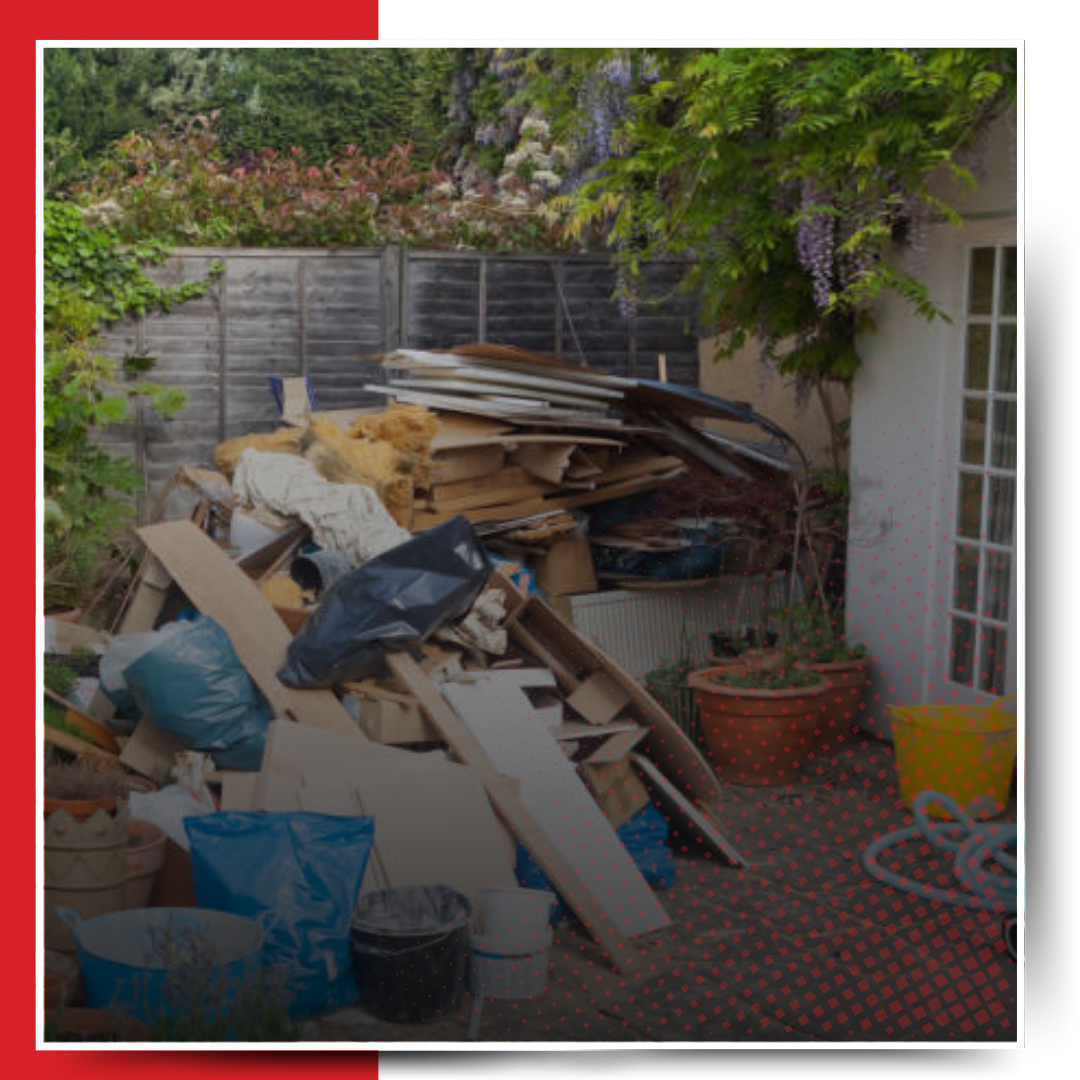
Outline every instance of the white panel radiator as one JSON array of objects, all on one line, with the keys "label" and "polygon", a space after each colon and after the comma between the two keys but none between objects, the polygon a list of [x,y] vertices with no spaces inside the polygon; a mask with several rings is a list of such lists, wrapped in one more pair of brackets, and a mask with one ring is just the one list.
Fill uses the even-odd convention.
[{"label": "white panel radiator", "polygon": [[779,572],[769,577],[746,578],[741,576],[720,579],[703,586],[674,589],[622,590],[581,595],[570,598],[575,627],[599,646],[634,677],[640,678],[663,662],[688,660],[700,667],[708,661],[710,650],[709,634],[714,631],[732,632],[744,626],[778,627],[769,621],[769,608],[786,606],[788,575]]}]

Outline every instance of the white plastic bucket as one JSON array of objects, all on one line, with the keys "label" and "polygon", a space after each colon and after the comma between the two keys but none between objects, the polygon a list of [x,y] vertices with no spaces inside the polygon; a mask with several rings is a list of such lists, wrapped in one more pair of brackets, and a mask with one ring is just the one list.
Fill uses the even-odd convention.
[{"label": "white plastic bucket", "polygon": [[515,949],[520,955],[536,948],[536,943],[550,928],[550,918],[555,899],[554,894],[545,890],[519,888],[515,889],[485,888],[482,893],[482,936],[497,942],[500,948]]},{"label": "white plastic bucket", "polygon": [[482,935],[470,934],[470,985],[473,993],[479,998],[519,999],[534,997],[544,992],[547,986],[549,967],[548,951],[553,939],[553,931],[548,927],[526,953],[515,947],[506,947],[496,940]]}]

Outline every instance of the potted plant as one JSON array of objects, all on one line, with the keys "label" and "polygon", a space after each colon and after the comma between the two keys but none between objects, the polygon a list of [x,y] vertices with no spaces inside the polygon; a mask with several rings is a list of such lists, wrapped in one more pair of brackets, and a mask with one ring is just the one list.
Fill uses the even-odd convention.
[{"label": "potted plant", "polygon": [[815,672],[825,678],[830,695],[830,727],[837,733],[847,730],[865,708],[865,693],[870,681],[868,652],[865,643],[850,643],[845,636],[842,604],[831,607],[823,599],[815,598],[812,602],[795,604],[789,612],[792,630],[793,647],[799,668]]},{"label": "potted plant", "polygon": [[118,798],[124,798],[133,790],[145,791],[153,789],[153,785],[139,777],[110,768],[97,768],[81,763],[48,765],[45,770],[44,799],[44,813],[48,816],[63,808],[77,820],[86,820],[100,809],[110,814],[117,809]]},{"label": "potted plant", "polygon": [[759,667],[780,670],[783,666],[783,652],[779,644],[780,635],[779,631],[766,630],[762,631],[758,627],[744,626],[738,633],[714,632],[710,634],[711,651],[710,659],[715,666],[723,667],[744,666]]},{"label": "potted plant", "polygon": [[823,731],[825,677],[789,662],[778,667],[771,663],[713,667],[690,674],[688,681],[696,696],[700,732],[715,767],[725,779],[735,783],[770,785],[788,783],[797,778],[808,760],[813,756]]}]

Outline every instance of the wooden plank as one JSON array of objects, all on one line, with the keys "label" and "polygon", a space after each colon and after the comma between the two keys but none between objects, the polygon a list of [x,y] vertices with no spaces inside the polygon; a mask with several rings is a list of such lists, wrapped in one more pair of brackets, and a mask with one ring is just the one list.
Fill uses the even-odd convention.
[{"label": "wooden plank", "polygon": [[436,490],[433,494],[435,513],[455,513],[511,504],[532,498],[540,498],[556,489],[552,486],[541,481],[535,480],[512,486],[504,486],[503,479],[499,473],[489,478],[488,489],[465,495],[454,497],[445,497]]},{"label": "wooden plank", "polygon": [[[494,477],[490,474],[478,477],[473,477],[454,482],[434,484],[431,489],[431,497],[437,502],[446,502],[454,499],[482,493],[491,488]],[[523,466],[513,466],[496,470],[498,483],[503,487],[511,487],[529,482],[529,475]]]},{"label": "wooden plank", "polygon": [[43,734],[45,742],[77,757],[90,758],[116,767],[119,763],[119,757],[69,732],[43,724]]},{"label": "wooden plank", "polygon": [[576,868],[581,879],[619,932],[628,936],[651,933],[669,924],[669,917],[621,843],[592,796],[525,694],[525,687],[551,681],[551,672],[481,672],[473,682],[450,682],[442,687],[443,696],[485,749],[487,757],[498,771],[521,781],[520,799],[553,843]]},{"label": "wooden plank", "polygon": [[747,866],[746,860],[731,841],[720,831],[715,822],[683,796],[648,758],[641,754],[632,754],[632,759],[644,778],[647,786],[654,794],[655,801],[661,802],[689,821],[702,839],[727,859],[740,866]]},{"label": "wooden plank", "polygon": [[[520,645],[545,664],[542,653],[555,657],[564,669],[586,675],[602,670],[631,696],[625,714],[650,729],[642,745],[643,750],[682,794],[706,813],[719,798],[716,774],[683,731],[646,690],[605,653],[554,612],[540,597],[531,596],[518,607],[508,624],[511,634]],[[576,681],[573,686],[564,685],[564,689],[575,689]],[[541,651],[535,651],[531,645],[538,645]]]},{"label": "wooden plank", "polygon": [[405,654],[392,653],[387,656],[387,666],[416,696],[433,724],[460,760],[482,770],[488,792],[496,808],[516,837],[523,844],[593,939],[606,949],[605,955],[618,970],[628,973],[642,969],[640,954],[614,925],[566,856],[557,849],[523,803],[518,782],[496,772],[482,744],[462,721],[415,662]]},{"label": "wooden plank", "polygon": [[79,734],[99,747],[113,754],[120,754],[121,747],[113,732],[100,724],[88,714],[45,685],[43,689],[44,696],[57,705],[64,709],[64,724],[79,729]]},{"label": "wooden plank", "polygon": [[145,527],[137,532],[196,607],[219,623],[228,635],[241,662],[279,715],[286,715],[304,723],[365,738],[331,690],[296,690],[286,686],[276,677],[292,637],[270,603],[238,567],[208,537],[189,522],[174,522]]}]

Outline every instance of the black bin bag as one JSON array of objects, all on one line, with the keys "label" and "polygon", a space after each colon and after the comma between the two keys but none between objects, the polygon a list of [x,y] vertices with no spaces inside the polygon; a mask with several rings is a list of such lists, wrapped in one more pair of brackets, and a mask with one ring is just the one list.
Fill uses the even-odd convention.
[{"label": "black bin bag", "polygon": [[385,652],[419,645],[443,624],[466,615],[489,579],[493,568],[470,523],[459,515],[387,551],[337,580],[325,595],[318,608],[288,647],[285,664],[278,674],[283,683],[296,688],[323,688],[368,677],[378,670]]}]

